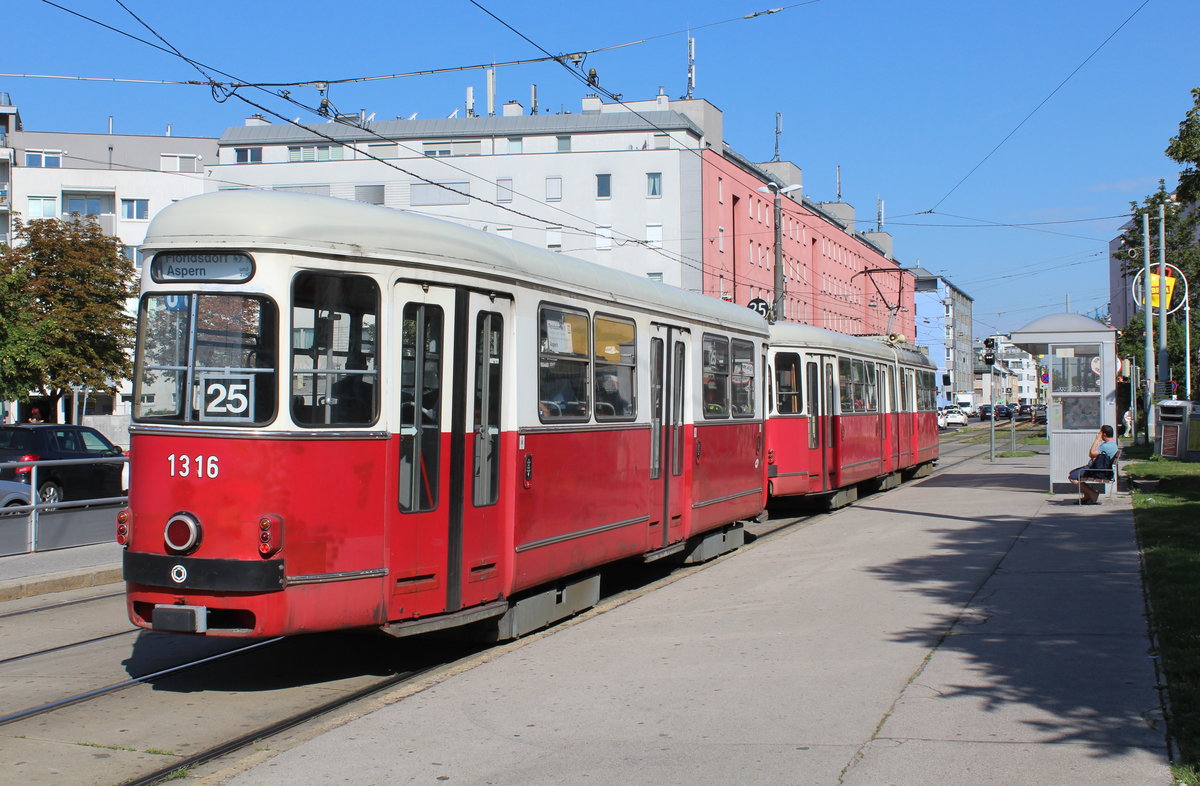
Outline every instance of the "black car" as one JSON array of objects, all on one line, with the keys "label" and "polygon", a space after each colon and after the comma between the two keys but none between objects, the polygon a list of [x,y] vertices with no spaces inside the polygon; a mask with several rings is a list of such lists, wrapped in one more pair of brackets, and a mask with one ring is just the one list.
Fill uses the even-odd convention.
[{"label": "black car", "polygon": [[1031,405],[1026,404],[1022,404],[1017,408],[1016,417],[1019,420],[1031,420],[1033,412]]},{"label": "black car", "polygon": [[993,406],[989,404],[983,404],[978,407],[978,413],[980,420],[989,420],[992,415],[991,411]]},{"label": "black car", "polygon": [[[49,424],[0,425],[0,462],[61,460],[66,459],[95,459],[121,457],[123,453],[96,430],[83,426]],[[110,462],[37,467],[37,495],[40,502],[54,502],[123,496],[122,462]],[[32,467],[0,469],[0,479],[13,480],[29,484],[32,473]]]},{"label": "black car", "polygon": [[995,419],[1008,419],[1012,417],[1012,412],[1007,404],[997,404],[995,407]]}]

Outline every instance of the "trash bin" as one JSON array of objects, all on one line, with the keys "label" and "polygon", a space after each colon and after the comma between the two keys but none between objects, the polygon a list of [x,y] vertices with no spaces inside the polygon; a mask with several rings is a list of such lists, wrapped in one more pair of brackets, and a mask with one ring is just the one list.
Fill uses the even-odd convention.
[{"label": "trash bin", "polygon": [[[1184,459],[1194,439],[1189,439],[1189,425],[1192,419],[1189,414],[1193,408],[1191,401],[1168,400],[1157,403],[1157,418],[1156,453],[1165,457],[1177,459]],[[1200,446],[1197,446],[1197,459],[1200,459]],[[1199,414],[1196,420],[1200,420]]]}]

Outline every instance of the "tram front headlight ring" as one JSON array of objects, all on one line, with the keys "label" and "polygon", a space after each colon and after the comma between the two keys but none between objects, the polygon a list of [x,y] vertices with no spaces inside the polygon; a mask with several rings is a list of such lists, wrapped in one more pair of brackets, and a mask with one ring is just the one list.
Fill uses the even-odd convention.
[{"label": "tram front headlight ring", "polygon": [[169,552],[176,554],[185,554],[193,552],[200,545],[202,534],[201,525],[195,516],[186,512],[179,512],[170,517],[164,529],[164,542]]}]

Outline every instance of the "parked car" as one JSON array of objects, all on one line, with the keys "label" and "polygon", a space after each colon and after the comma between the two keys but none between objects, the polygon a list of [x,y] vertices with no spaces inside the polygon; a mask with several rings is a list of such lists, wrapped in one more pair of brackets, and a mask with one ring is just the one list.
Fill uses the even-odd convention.
[{"label": "parked car", "polygon": [[28,485],[14,481],[8,481],[0,480],[0,509],[13,507],[31,504]]},{"label": "parked car", "polygon": [[999,420],[1011,418],[1012,412],[1007,404],[997,404],[995,407],[995,419]]},{"label": "parked car", "polygon": [[988,404],[981,404],[978,409],[978,414],[981,420],[989,420],[992,416],[992,405]]},{"label": "parked car", "polygon": [[[0,427],[0,462],[115,458],[124,454],[96,430],[84,426],[51,424],[21,424]],[[38,467],[36,494],[41,502],[58,502],[68,500],[81,500],[123,496],[123,462]],[[21,482],[28,489],[32,472],[30,467],[0,469],[0,479]]]},{"label": "parked car", "polygon": [[969,417],[965,411],[957,407],[947,407],[943,412],[944,418],[947,426],[953,425],[964,426],[968,424]]},{"label": "parked car", "polygon": [[1032,406],[1028,404],[1022,404],[1017,407],[1016,414],[1016,419],[1021,420],[1031,420],[1033,411]]},{"label": "parked car", "polygon": [[945,411],[941,409],[939,409],[936,416],[937,420],[937,425],[940,430],[947,428],[947,423]]}]

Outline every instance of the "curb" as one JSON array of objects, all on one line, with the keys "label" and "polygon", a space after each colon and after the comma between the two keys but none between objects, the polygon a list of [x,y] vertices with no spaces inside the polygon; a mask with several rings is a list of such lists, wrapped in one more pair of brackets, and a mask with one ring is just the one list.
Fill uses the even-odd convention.
[{"label": "curb", "polygon": [[114,567],[80,571],[56,573],[26,580],[16,580],[0,584],[0,603],[31,596],[104,585],[123,581],[123,571],[121,567]]}]

